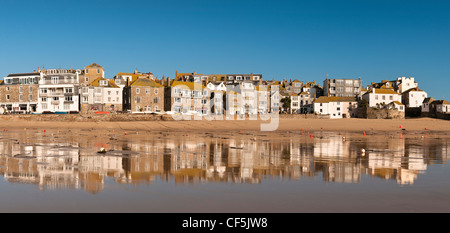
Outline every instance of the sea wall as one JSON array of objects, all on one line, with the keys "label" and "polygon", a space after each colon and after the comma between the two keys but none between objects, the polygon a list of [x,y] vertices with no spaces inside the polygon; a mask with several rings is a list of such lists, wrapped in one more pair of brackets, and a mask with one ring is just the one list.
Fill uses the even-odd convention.
[{"label": "sea wall", "polygon": [[[164,115],[150,114],[38,114],[10,114],[8,115],[0,115],[0,120],[9,121],[53,121],[84,122],[116,121],[120,122],[123,121],[175,121],[174,116],[165,114]],[[313,114],[280,114],[279,117],[285,119],[326,119],[326,116],[321,116]]]},{"label": "sea wall", "polygon": [[367,108],[366,117],[368,119],[405,119],[405,112],[400,111],[396,110],[388,109],[381,109]]}]

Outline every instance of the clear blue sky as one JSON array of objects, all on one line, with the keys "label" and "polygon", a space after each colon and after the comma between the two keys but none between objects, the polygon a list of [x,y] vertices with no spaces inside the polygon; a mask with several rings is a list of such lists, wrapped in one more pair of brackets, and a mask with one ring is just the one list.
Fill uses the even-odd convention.
[{"label": "clear blue sky", "polygon": [[450,1],[418,1],[414,0],[396,1],[373,1],[369,0],[349,1],[334,1],[316,0],[312,1],[222,0],[163,0],[159,1],[113,0],[62,0],[56,1],[0,0],[0,78],[12,73],[30,72],[44,65],[48,68],[81,68],[95,62],[105,67],[107,78],[112,78],[117,72],[132,72],[135,68],[143,72],[151,72],[160,78],[164,75],[173,78],[176,70],[180,72],[219,73],[262,73],[265,79],[296,79],[323,83],[327,73],[330,78],[362,78],[364,85],[383,80],[393,80],[400,76],[414,76],[419,83],[419,87],[438,99],[450,99],[449,89],[450,73]]}]

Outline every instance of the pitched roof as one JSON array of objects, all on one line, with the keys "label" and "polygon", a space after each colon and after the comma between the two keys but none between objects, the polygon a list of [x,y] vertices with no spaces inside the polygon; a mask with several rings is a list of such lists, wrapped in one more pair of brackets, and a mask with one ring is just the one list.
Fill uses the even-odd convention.
[{"label": "pitched roof", "polygon": [[435,99],[431,97],[427,97],[429,98],[425,98],[423,101],[423,103],[430,103],[434,101],[435,101]]},{"label": "pitched roof", "polygon": [[193,90],[197,87],[201,87],[202,89],[207,88],[203,85],[198,83],[192,82],[175,81],[172,81],[171,85],[169,85],[173,87],[176,86],[180,86],[182,88],[187,88]]},{"label": "pitched roof", "polygon": [[107,82],[107,86],[102,86],[105,87],[119,88],[120,87],[116,85],[112,80],[101,77],[100,77],[96,79],[89,84],[90,85],[94,86],[95,87],[99,87],[100,85],[100,81],[102,80],[106,80]]},{"label": "pitched roof", "polygon": [[422,92],[424,91],[417,88],[411,88],[409,89],[402,93],[404,93],[413,91]]},{"label": "pitched roof", "polygon": [[357,101],[356,98],[352,97],[331,97],[321,96],[315,100],[315,103],[321,103],[338,102],[355,102]]},{"label": "pitched roof", "polygon": [[399,96],[399,93],[395,92],[393,89],[389,88],[374,88],[375,92],[375,94],[398,94]]},{"label": "pitched roof", "polygon": [[450,105],[450,102],[449,102],[445,100],[436,100],[434,101],[433,102],[433,103],[438,104],[443,104]]},{"label": "pitched roof", "polygon": [[139,78],[130,83],[130,86],[140,86],[157,87],[164,87],[164,86],[160,84],[155,82],[155,81],[145,78]]},{"label": "pitched roof", "polygon": [[104,68],[96,63],[92,63],[92,64],[85,67],[86,68]]},{"label": "pitched roof", "polygon": [[398,101],[394,101],[391,103],[394,103],[398,105],[402,105],[403,107],[404,104]]}]

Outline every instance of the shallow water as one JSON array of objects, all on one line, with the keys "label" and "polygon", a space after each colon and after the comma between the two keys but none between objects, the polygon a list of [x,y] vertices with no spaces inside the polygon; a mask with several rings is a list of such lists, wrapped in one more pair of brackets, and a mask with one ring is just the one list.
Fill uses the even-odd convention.
[{"label": "shallow water", "polygon": [[[276,134],[265,134],[261,132],[231,133],[206,133],[134,131],[128,132],[109,130],[49,130],[25,129],[21,130],[4,130],[0,135],[0,189],[0,212],[169,212],[254,213],[371,212],[450,212],[450,168],[447,161],[450,149],[449,133],[445,132],[355,132],[287,132]],[[101,147],[106,149],[106,154],[97,153]]]}]

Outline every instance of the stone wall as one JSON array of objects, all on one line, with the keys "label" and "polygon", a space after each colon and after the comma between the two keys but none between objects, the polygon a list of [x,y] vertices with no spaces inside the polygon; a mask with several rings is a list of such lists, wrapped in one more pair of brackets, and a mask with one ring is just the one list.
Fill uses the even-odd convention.
[{"label": "stone wall", "polygon": [[367,108],[366,113],[366,118],[369,119],[404,119],[405,117],[405,112],[400,111],[396,110],[387,109],[383,109]]}]

